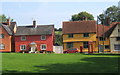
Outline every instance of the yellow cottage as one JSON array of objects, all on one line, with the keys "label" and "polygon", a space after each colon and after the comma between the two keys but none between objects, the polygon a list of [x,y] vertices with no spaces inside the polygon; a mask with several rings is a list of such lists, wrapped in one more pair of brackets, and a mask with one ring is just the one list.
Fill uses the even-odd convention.
[{"label": "yellow cottage", "polygon": [[107,31],[113,26],[106,26],[100,25],[96,25],[96,21],[92,20],[93,21],[87,21],[83,20],[85,21],[75,21],[63,22],[63,32],[62,30],[63,36],[63,46],[64,50],[71,48],[77,48],[81,49],[82,47],[82,52],[104,52],[108,51],[106,52],[110,51],[110,40],[108,36],[105,36],[106,33],[110,33]]}]

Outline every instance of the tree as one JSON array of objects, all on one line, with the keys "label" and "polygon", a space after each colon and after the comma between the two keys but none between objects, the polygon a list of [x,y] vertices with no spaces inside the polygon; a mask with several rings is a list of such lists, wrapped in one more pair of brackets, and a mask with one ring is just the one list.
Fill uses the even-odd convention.
[{"label": "tree", "polygon": [[0,24],[2,22],[6,22],[8,20],[6,19],[10,19],[11,22],[14,20],[9,17],[7,18],[7,15],[6,17],[3,13],[3,15],[0,15]]},{"label": "tree", "polygon": [[58,31],[62,31],[62,28],[59,28]]},{"label": "tree", "polygon": [[87,12],[80,12],[80,13],[72,15],[71,21],[78,21],[81,20],[79,21],[86,20],[94,20],[94,19],[93,15]]},{"label": "tree", "polygon": [[108,8],[103,12],[105,13],[103,13],[98,16],[98,20],[99,20],[101,25],[102,24],[108,25],[107,21],[109,20],[111,24],[111,22],[116,22],[120,21],[119,17],[120,15],[120,9],[119,8],[115,6],[112,6]]}]

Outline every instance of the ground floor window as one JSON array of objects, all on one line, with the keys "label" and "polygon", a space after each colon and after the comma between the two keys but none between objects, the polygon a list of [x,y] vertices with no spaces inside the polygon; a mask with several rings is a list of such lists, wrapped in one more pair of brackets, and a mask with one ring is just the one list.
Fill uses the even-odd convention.
[{"label": "ground floor window", "polygon": [[67,45],[67,50],[69,48],[73,48],[73,43],[72,42],[68,42]]},{"label": "ground floor window", "polygon": [[26,45],[20,45],[20,50],[26,50]]},{"label": "ground floor window", "polygon": [[5,45],[4,44],[0,44],[0,49],[5,49]]},{"label": "ground floor window", "polygon": [[110,49],[110,46],[109,45],[105,45],[105,49]]},{"label": "ground floor window", "polygon": [[114,50],[120,50],[120,44],[114,44]]},{"label": "ground floor window", "polygon": [[47,45],[45,44],[41,44],[40,48],[42,49],[40,50],[46,50],[47,49]]},{"label": "ground floor window", "polygon": [[87,42],[83,42],[83,46],[84,48],[88,48],[88,42],[86,41]]}]

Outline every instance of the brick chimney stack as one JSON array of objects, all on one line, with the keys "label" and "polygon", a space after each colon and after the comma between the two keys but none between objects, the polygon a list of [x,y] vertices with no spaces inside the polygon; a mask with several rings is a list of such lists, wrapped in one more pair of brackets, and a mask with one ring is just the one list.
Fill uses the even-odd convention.
[{"label": "brick chimney stack", "polygon": [[33,20],[33,27],[37,28],[35,27],[37,27],[36,22],[36,20]]},{"label": "brick chimney stack", "polygon": [[10,19],[7,19],[7,25],[10,25]]}]

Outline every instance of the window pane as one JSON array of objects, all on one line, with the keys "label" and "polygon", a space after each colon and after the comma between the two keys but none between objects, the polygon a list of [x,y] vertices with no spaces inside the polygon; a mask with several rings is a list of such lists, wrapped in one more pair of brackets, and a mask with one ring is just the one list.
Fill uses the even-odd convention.
[{"label": "window pane", "polygon": [[0,49],[5,49],[5,45],[4,44],[0,44]]},{"label": "window pane", "polygon": [[41,50],[46,50],[46,45],[41,45]]},{"label": "window pane", "polygon": [[73,48],[73,44],[74,43],[70,42],[68,43],[67,44],[67,50],[69,48]]},{"label": "window pane", "polygon": [[83,42],[83,44],[84,48],[88,48],[88,42]]},{"label": "window pane", "polygon": [[83,36],[85,37],[89,37],[89,33],[84,33]]},{"label": "window pane", "polygon": [[21,40],[26,40],[26,36],[21,36]]},{"label": "window pane", "polygon": [[22,50],[26,50],[26,45],[20,45],[20,49]]},{"label": "window pane", "polygon": [[115,50],[120,50],[120,44],[115,44],[114,46]]},{"label": "window pane", "polygon": [[4,34],[0,34],[0,38],[4,38]]},{"label": "window pane", "polygon": [[110,49],[110,46],[109,45],[105,45],[105,49]]},{"label": "window pane", "polygon": [[73,38],[73,34],[68,34],[68,38]]},{"label": "window pane", "polygon": [[41,38],[41,40],[45,40],[46,38],[46,36],[42,35]]},{"label": "window pane", "polygon": [[119,41],[120,39],[120,37],[116,37],[116,40]]},{"label": "window pane", "polygon": [[105,41],[105,38],[101,37],[98,39],[101,41]]}]

